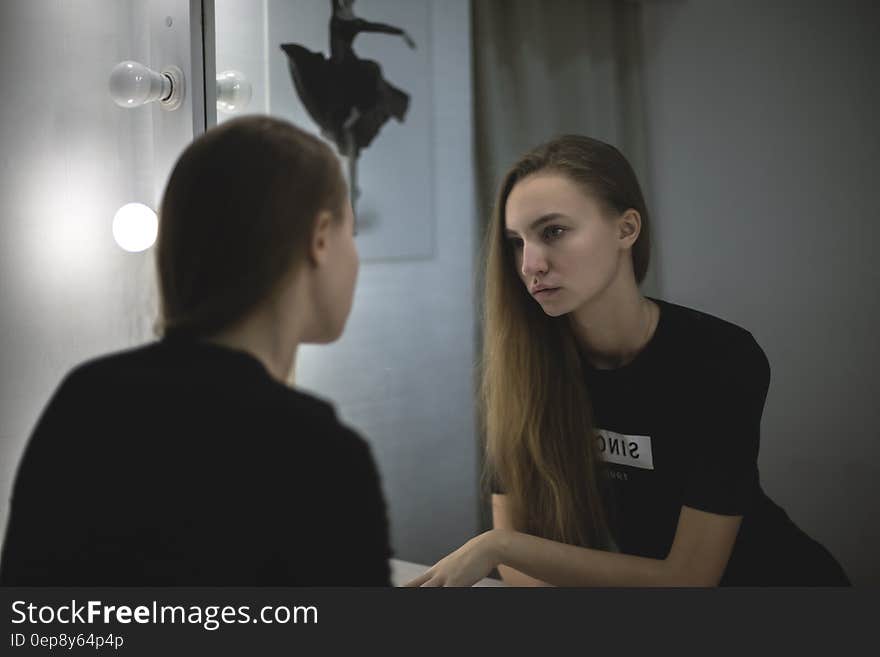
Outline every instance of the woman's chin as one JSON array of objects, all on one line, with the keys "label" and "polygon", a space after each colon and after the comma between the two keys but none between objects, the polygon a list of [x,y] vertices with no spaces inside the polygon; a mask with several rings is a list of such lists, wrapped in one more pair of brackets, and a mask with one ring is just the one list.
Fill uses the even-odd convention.
[{"label": "woman's chin", "polygon": [[551,317],[558,317],[569,313],[572,309],[565,305],[555,303],[544,303],[540,304],[545,314]]}]

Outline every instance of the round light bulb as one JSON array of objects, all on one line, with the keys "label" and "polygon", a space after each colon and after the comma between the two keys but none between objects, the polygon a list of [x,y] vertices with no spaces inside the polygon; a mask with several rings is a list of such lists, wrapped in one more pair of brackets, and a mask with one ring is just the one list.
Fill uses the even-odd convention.
[{"label": "round light bulb", "polygon": [[240,72],[235,70],[228,70],[217,75],[217,109],[226,113],[238,113],[247,107],[252,97],[252,86],[245,76]]},{"label": "round light bulb", "polygon": [[123,249],[130,252],[139,252],[150,248],[155,242],[158,231],[158,219],[156,213],[146,205],[139,203],[128,203],[120,208],[116,213],[113,220],[112,230],[115,241]]},{"label": "round light bulb", "polygon": [[112,70],[109,82],[110,95],[118,105],[124,107],[134,107],[158,100],[170,94],[170,80],[140,63],[128,60],[119,63]]}]

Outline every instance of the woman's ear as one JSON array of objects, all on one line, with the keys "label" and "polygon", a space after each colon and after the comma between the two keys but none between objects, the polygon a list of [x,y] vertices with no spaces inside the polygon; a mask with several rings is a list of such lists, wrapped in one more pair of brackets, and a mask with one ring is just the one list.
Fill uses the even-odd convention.
[{"label": "woman's ear", "polygon": [[308,256],[309,262],[314,266],[320,266],[324,264],[329,256],[329,246],[331,238],[331,229],[334,223],[334,218],[331,212],[324,210],[318,214],[317,220],[315,220],[309,247]]},{"label": "woman's ear", "polygon": [[622,246],[626,248],[631,248],[639,236],[641,228],[641,218],[638,212],[633,209],[629,209],[621,215],[618,220],[619,238]]}]

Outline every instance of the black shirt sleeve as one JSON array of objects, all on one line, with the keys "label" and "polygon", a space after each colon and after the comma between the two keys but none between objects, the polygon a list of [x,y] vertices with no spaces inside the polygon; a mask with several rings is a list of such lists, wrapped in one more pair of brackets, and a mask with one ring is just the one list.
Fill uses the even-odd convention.
[{"label": "black shirt sleeve", "polygon": [[744,515],[758,486],[757,458],[759,449],[761,419],[770,381],[770,367],[764,352],[751,335],[747,334],[746,338],[725,346],[717,356],[707,359],[715,363],[706,371],[705,394],[695,401],[695,420],[687,467],[688,474],[682,503],[686,506],[723,515]]}]

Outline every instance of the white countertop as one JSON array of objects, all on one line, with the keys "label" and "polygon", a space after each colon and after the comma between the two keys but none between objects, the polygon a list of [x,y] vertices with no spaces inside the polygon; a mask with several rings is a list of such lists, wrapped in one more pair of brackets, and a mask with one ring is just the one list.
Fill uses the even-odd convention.
[{"label": "white countertop", "polygon": [[[431,567],[429,566],[405,561],[397,559],[392,559],[389,561],[391,568],[391,577],[393,586],[400,587],[423,573]],[[491,578],[485,578],[473,585],[479,587],[503,587],[508,586],[500,580]]]}]

